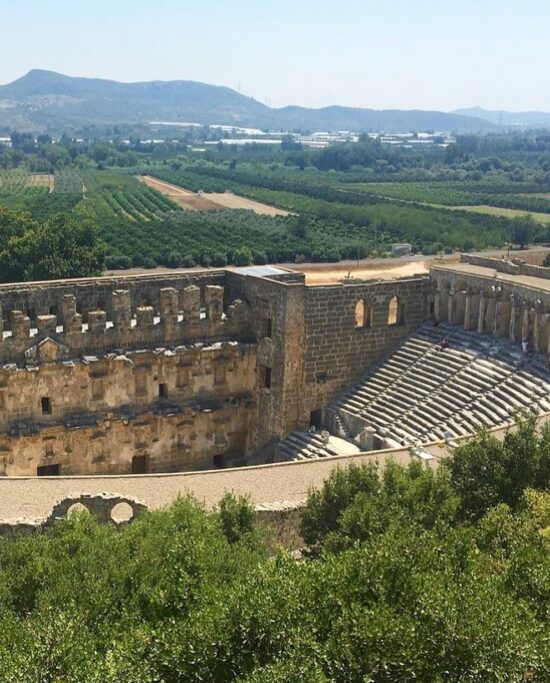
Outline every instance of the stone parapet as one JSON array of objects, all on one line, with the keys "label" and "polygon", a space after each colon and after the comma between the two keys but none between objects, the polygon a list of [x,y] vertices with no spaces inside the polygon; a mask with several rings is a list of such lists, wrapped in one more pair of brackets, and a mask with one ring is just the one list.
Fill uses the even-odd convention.
[{"label": "stone parapet", "polygon": [[233,300],[224,313],[224,287],[217,285],[207,285],[203,290],[193,284],[179,291],[174,287],[160,288],[158,309],[151,305],[133,305],[130,290],[114,289],[111,293],[108,310],[94,309],[78,312],[78,304],[75,295],[69,293],[63,294],[59,308],[59,315],[41,314],[32,319],[19,310],[9,311],[9,323],[0,336],[0,362],[12,362],[19,363],[30,359],[38,363],[52,360],[49,354],[46,359],[41,352],[41,345],[47,338],[59,346],[59,354],[54,360],[119,349],[144,348],[199,341],[219,341],[227,339],[250,339],[248,306],[241,300]]}]

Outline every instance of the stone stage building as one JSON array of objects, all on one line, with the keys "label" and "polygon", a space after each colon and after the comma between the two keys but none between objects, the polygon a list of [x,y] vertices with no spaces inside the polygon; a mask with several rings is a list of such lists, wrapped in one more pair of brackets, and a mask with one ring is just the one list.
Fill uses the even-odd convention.
[{"label": "stone stage building", "polygon": [[[534,353],[547,353],[550,342],[550,270],[534,266],[523,266],[467,255],[460,264],[437,266],[428,274],[389,281],[348,282],[322,286],[306,286],[304,274],[272,266],[1,285],[0,386],[0,474],[7,476],[119,475],[204,470],[298,458],[319,457],[341,452],[322,430],[326,429],[358,450],[398,447],[461,436],[480,425],[500,426],[508,422],[514,409],[524,407],[544,413],[547,390],[542,362],[530,368],[511,346],[504,361],[487,352],[489,367],[473,347],[443,364],[434,355],[442,334],[455,337],[452,352],[466,342],[456,330],[480,339],[528,341]],[[513,370],[521,373],[522,387],[537,394],[537,404],[512,397],[508,412],[503,406],[485,421],[470,411],[478,395],[497,390]],[[469,403],[452,405],[439,416],[421,390],[436,378],[439,392],[463,392]],[[436,320],[441,322],[435,337],[427,332]],[[398,348],[401,352],[384,371],[384,364]],[[412,426],[410,414],[419,410]]]}]

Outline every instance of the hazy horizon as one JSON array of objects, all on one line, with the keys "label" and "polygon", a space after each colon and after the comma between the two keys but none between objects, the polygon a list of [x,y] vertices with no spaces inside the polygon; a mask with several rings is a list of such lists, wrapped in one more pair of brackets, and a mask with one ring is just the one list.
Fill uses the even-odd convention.
[{"label": "hazy horizon", "polygon": [[342,3],[280,0],[276,5],[237,0],[228,7],[215,0],[197,3],[157,0],[154,6],[142,0],[119,0],[116,5],[100,0],[89,6],[63,0],[30,0],[23,4],[6,0],[8,24],[0,48],[0,84],[10,83],[34,68],[56,71],[71,76],[95,77],[127,82],[158,80],[191,80],[229,87],[276,108],[293,104],[309,107],[336,105],[382,109],[415,109],[449,111],[475,106],[498,111],[550,111],[550,93],[542,86],[547,65],[546,30],[550,22],[550,5],[540,7],[540,1],[485,0],[482,8],[473,0],[464,0],[459,7],[444,7],[434,0],[388,0],[384,5],[368,0],[346,0]]}]

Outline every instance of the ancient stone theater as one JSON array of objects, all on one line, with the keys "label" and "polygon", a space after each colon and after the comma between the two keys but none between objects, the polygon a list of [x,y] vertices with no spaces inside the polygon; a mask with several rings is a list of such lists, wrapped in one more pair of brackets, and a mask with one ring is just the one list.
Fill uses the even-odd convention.
[{"label": "ancient stone theater", "polygon": [[7,495],[9,481],[28,488],[12,488],[22,515],[29,516],[24,497],[48,490],[46,508],[67,495],[126,494],[154,507],[189,489],[211,503],[228,488],[249,494],[256,503],[298,499],[337,463],[385,458],[437,460],[448,446],[482,428],[496,431],[509,428],[518,412],[534,412],[543,420],[550,411],[550,268],[465,254],[460,262],[432,266],[430,273],[400,279],[359,281],[348,278],[334,285],[308,286],[302,273],[274,266],[151,274],[0,286],[2,328],[0,338],[0,482]]}]

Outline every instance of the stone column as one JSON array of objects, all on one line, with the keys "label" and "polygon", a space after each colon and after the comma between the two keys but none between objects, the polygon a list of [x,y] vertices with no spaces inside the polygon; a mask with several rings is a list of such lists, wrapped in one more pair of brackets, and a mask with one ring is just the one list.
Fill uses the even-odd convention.
[{"label": "stone column", "polygon": [[449,292],[447,283],[443,283],[438,293],[439,305],[438,303],[436,314],[436,319],[440,321],[446,321],[448,314],[448,302]]},{"label": "stone column", "polygon": [[14,343],[23,343],[29,340],[30,334],[30,318],[22,313],[21,311],[11,311],[11,319],[12,335]]},{"label": "stone column", "polygon": [[152,306],[140,306],[136,308],[136,324],[137,328],[142,329],[146,329],[154,327],[154,310]]},{"label": "stone column", "polygon": [[161,324],[168,326],[172,326],[177,325],[178,320],[179,304],[178,291],[174,288],[169,287],[160,289],[160,316]]},{"label": "stone column", "polygon": [[71,294],[65,294],[62,299],[61,304],[61,312],[64,334],[69,334],[82,331],[82,315],[77,313],[77,306],[76,297]]},{"label": "stone column", "polygon": [[105,333],[106,327],[106,312],[101,310],[94,311],[88,311],[88,330],[91,335],[101,335]]},{"label": "stone column", "polygon": [[521,341],[529,341],[529,318],[530,314],[529,305],[527,302],[523,302],[522,311]]},{"label": "stone column", "polygon": [[503,298],[499,298],[497,302],[494,331],[495,336],[501,337],[505,337],[508,335],[510,324],[510,315],[511,305],[509,299]]},{"label": "stone column", "polygon": [[477,330],[478,334],[483,334],[485,325],[485,317],[486,313],[487,301],[485,290],[481,290],[480,295],[480,299],[478,319]]},{"label": "stone column", "polygon": [[160,330],[163,336],[164,342],[167,343],[175,341],[178,335],[178,324],[179,302],[178,291],[174,288],[162,288],[160,291],[160,316],[161,326]]},{"label": "stone column", "polygon": [[465,330],[470,330],[470,323],[472,304],[472,294],[470,290],[467,290],[465,294],[464,315],[464,322],[463,326]]},{"label": "stone column", "polygon": [[200,320],[200,288],[191,284],[190,286],[184,288],[183,293],[183,320],[189,322],[195,322]]},{"label": "stone column", "polygon": [[207,320],[208,319],[213,322],[217,322],[221,321],[223,312],[223,303],[224,289],[222,286],[212,285],[207,285],[205,291],[205,303]]},{"label": "stone column", "polygon": [[435,320],[440,320],[441,298],[441,293],[439,289],[435,291],[434,302],[434,316]]},{"label": "stone column", "polygon": [[539,352],[541,349],[541,344],[542,328],[543,318],[542,303],[540,299],[535,302],[534,314],[533,331],[533,346],[535,351]]},{"label": "stone column", "polygon": [[57,320],[56,315],[38,315],[36,319],[37,327],[37,331],[39,336],[50,337],[56,334]]},{"label": "stone column", "polygon": [[518,341],[517,337],[518,337],[517,323],[518,313],[520,309],[518,299],[516,294],[512,293],[510,297],[510,301],[511,305],[510,313],[509,336],[511,341],[514,343]]},{"label": "stone column", "polygon": [[127,290],[119,290],[121,289],[112,291],[112,312],[113,324],[116,329],[126,331],[131,328],[131,305],[130,292]]},{"label": "stone column", "polygon": [[494,334],[494,327],[496,315],[496,293],[495,288],[492,288],[486,300],[485,327],[485,331],[491,334]]}]

